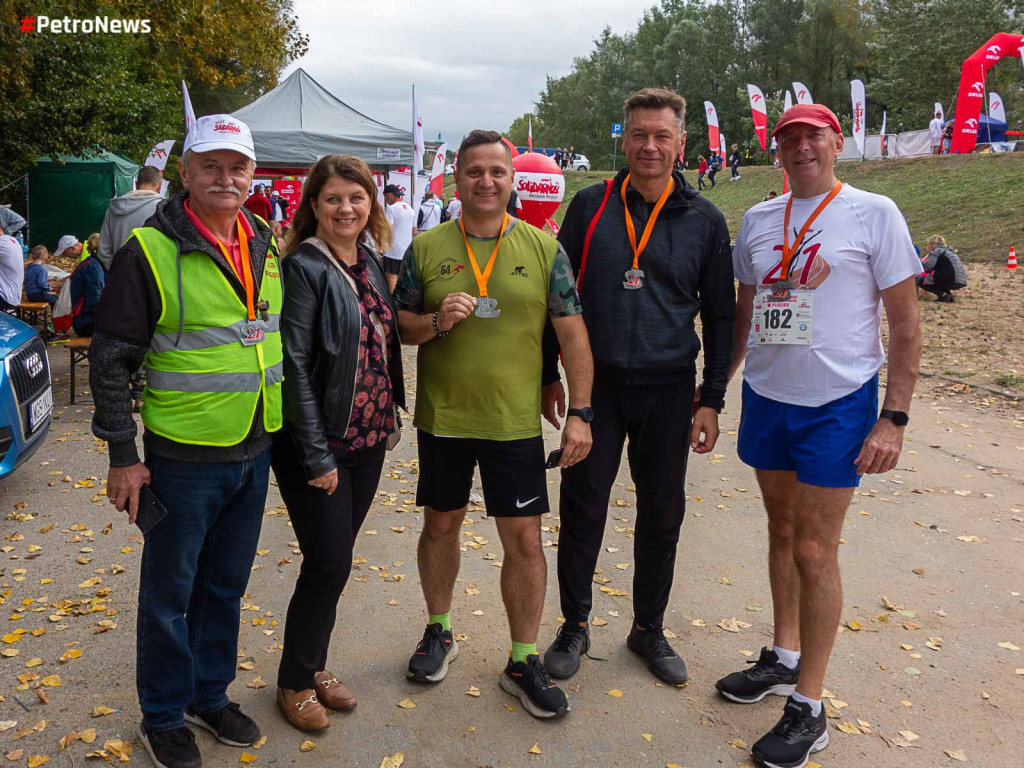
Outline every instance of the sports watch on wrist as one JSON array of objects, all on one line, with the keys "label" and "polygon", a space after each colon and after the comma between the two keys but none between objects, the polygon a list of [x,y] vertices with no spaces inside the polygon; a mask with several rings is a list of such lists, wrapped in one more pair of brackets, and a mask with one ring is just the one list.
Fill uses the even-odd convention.
[{"label": "sports watch on wrist", "polygon": [[896,426],[902,427],[907,425],[909,421],[909,416],[906,412],[885,409],[880,412],[879,418],[883,418],[891,420]]},{"label": "sports watch on wrist", "polygon": [[576,416],[586,423],[591,423],[594,418],[594,412],[592,408],[588,406],[589,407],[573,408],[569,408],[567,416]]}]

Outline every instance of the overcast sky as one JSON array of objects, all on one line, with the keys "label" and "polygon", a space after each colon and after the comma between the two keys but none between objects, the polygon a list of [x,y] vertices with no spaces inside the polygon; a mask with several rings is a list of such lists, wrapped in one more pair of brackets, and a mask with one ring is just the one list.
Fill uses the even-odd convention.
[{"label": "overcast sky", "polygon": [[514,118],[533,109],[548,75],[563,76],[570,71],[573,58],[588,55],[605,25],[620,34],[634,31],[645,9],[655,4],[655,0],[522,0],[496,3],[460,0],[425,3],[408,0],[294,0],[300,27],[310,37],[309,53],[286,70],[285,76],[300,66],[329,91],[355,109],[386,124],[411,131],[411,85],[416,84],[426,141],[436,140],[439,132],[445,140],[456,144],[473,127],[505,131]]}]

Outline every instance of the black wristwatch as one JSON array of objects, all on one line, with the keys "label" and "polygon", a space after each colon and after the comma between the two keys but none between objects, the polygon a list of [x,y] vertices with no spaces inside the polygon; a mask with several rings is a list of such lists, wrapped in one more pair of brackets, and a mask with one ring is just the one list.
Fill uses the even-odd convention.
[{"label": "black wristwatch", "polygon": [[594,418],[594,412],[592,408],[588,406],[589,407],[575,408],[570,408],[568,411],[568,416],[576,416],[586,423],[591,423]]},{"label": "black wristwatch", "polygon": [[891,420],[896,426],[902,427],[907,425],[909,421],[909,416],[906,412],[891,410],[881,410],[879,417]]}]

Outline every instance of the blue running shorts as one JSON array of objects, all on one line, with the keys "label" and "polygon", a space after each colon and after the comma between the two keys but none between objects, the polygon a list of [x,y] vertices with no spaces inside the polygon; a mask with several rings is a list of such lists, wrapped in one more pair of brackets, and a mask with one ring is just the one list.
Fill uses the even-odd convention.
[{"label": "blue running shorts", "polygon": [[742,388],[742,408],[738,439],[738,455],[743,462],[756,469],[772,471],[796,471],[798,481],[808,485],[839,488],[859,486],[860,479],[854,461],[860,452],[863,442],[878,419],[878,374],[849,395],[816,407],[793,405],[773,400],[759,395],[744,381]]}]

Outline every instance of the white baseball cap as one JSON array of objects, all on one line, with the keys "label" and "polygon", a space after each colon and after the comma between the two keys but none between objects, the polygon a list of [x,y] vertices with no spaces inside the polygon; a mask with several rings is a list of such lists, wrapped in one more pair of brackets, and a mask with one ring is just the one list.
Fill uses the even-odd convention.
[{"label": "white baseball cap", "polygon": [[79,244],[79,240],[75,236],[69,235],[64,235],[59,240],[57,249],[54,254],[55,257],[59,257],[64,251]]},{"label": "white baseball cap", "polygon": [[256,159],[251,131],[246,124],[228,114],[207,115],[198,119],[186,137],[184,144],[184,152],[191,151],[198,154],[220,149],[234,150],[255,161]]}]

